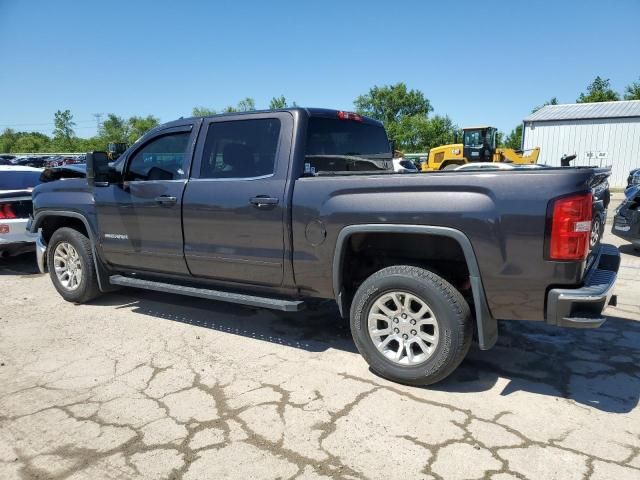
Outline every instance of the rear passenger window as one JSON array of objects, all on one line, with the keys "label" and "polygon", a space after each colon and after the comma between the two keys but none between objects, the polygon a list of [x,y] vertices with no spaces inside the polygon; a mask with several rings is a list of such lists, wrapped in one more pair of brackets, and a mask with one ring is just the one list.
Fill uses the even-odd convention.
[{"label": "rear passenger window", "polygon": [[280,130],[280,120],[273,118],[269,119],[258,119],[217,122],[210,124],[208,130],[204,148],[200,174],[200,178],[247,178],[264,176],[273,174]]}]

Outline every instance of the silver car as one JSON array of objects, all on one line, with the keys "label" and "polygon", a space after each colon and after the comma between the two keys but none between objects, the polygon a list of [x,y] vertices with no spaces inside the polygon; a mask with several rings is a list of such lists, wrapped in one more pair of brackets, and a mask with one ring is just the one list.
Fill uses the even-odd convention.
[{"label": "silver car", "polygon": [[32,234],[27,231],[26,226],[32,211],[32,203],[31,190],[40,183],[41,169],[23,166],[0,165],[0,256],[4,257],[19,254],[28,251],[35,251],[35,242],[38,234]]}]

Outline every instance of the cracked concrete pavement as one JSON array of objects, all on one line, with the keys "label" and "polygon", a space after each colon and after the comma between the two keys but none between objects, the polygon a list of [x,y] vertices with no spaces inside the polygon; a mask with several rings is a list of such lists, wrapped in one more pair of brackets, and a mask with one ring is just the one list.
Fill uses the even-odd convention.
[{"label": "cracked concrete pavement", "polygon": [[473,347],[465,363],[447,380],[429,388],[404,387],[374,376],[354,348],[347,326],[329,305],[319,305],[303,314],[287,315],[201,300],[133,290],[107,295],[89,305],[66,304],[57,294],[47,277],[34,273],[33,256],[1,261],[0,269],[0,381],[0,479],[220,479],[225,478],[342,479],[617,479],[640,479],[640,290],[640,256],[625,246],[618,285],[619,307],[609,309],[610,320],[599,330],[563,330],[527,322],[501,322],[499,344],[487,353]]}]

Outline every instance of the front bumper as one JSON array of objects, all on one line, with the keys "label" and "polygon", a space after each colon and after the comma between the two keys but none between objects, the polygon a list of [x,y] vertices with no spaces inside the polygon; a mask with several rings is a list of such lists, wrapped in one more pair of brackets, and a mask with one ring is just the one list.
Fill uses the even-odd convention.
[{"label": "front bumper", "polygon": [[583,328],[595,328],[600,326],[605,322],[606,318],[602,313],[605,307],[611,303],[615,304],[615,297],[613,293],[613,287],[615,283],[620,263],[620,254],[616,246],[606,244],[602,244],[594,252],[594,259],[584,278],[584,286],[575,289],[567,288],[555,288],[550,290],[547,296],[547,307],[546,322],[550,324],[564,327]]}]

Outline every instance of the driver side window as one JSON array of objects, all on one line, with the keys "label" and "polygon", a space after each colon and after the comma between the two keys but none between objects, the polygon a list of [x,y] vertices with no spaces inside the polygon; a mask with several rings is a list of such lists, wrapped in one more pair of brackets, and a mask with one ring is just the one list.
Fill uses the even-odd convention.
[{"label": "driver side window", "polygon": [[174,180],[184,178],[185,174],[184,169],[184,161],[191,132],[179,132],[165,135],[154,139],[137,151],[130,162],[126,176],[126,180],[135,181],[166,180]]}]

